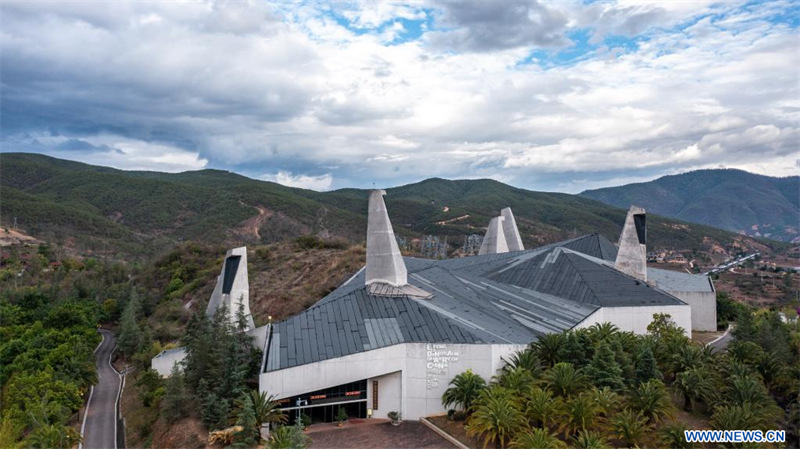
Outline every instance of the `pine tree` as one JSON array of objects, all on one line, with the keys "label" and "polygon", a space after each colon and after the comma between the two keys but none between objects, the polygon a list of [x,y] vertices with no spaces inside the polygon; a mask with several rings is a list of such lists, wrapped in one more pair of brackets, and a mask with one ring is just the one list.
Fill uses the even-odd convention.
[{"label": "pine tree", "polygon": [[654,355],[652,349],[649,345],[645,345],[640,352],[638,361],[636,365],[635,378],[638,383],[646,382],[651,379],[662,380],[663,376],[657,367]]},{"label": "pine tree", "polygon": [[585,331],[573,331],[566,334],[565,343],[563,349],[563,361],[573,364],[576,368],[580,368],[586,365],[590,360],[591,356],[591,339],[586,335]]},{"label": "pine tree", "polygon": [[732,332],[736,339],[742,341],[751,341],[755,340],[757,329],[756,331],[755,320],[752,312],[749,308],[739,312],[736,324]]},{"label": "pine tree", "polygon": [[140,347],[142,337],[140,328],[138,324],[138,317],[140,310],[140,301],[136,293],[135,289],[132,289],[130,298],[123,312],[120,324],[120,331],[117,340],[117,344],[121,353],[127,358],[131,357]]},{"label": "pine tree", "polygon": [[184,417],[187,415],[187,406],[188,398],[184,382],[184,376],[176,363],[172,369],[170,376],[166,383],[166,390],[162,402],[162,415],[169,421],[175,421]]},{"label": "pine tree", "polygon": [[243,430],[239,432],[235,435],[235,442],[238,445],[242,445],[245,447],[250,447],[256,442],[259,435],[259,425],[257,421],[252,400],[248,394],[243,394],[240,399],[242,406],[237,417],[236,425],[243,427]]},{"label": "pine tree", "polygon": [[625,387],[621,368],[614,358],[614,353],[606,343],[602,343],[598,347],[591,362],[585,369],[585,374],[592,384],[598,388],[601,388],[606,386],[614,390],[621,390]]}]

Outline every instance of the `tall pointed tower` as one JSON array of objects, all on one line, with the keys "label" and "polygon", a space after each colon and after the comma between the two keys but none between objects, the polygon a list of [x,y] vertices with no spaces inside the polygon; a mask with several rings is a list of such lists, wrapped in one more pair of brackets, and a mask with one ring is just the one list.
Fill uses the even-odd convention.
[{"label": "tall pointed tower", "polygon": [[504,217],[499,216],[491,219],[485,235],[478,253],[480,255],[490,254],[505,253],[510,250],[506,241],[505,234],[503,228]]},{"label": "tall pointed tower", "polygon": [[503,218],[503,231],[508,248],[509,251],[522,251],[524,248],[518,228],[512,211],[510,207],[507,207],[501,210],[501,215]]},{"label": "tall pointed tower", "polygon": [[618,254],[615,263],[616,269],[643,281],[647,281],[647,271],[646,262],[647,258],[646,241],[646,211],[642,208],[635,206],[631,206],[627,214],[625,222],[619,241],[619,245]]},{"label": "tall pointed tower", "polygon": [[213,317],[222,304],[226,305],[228,317],[232,325],[237,325],[237,315],[240,305],[242,306],[248,322],[248,331],[255,328],[249,305],[249,284],[247,266],[247,252],[246,247],[239,247],[227,251],[221,272],[217,279],[217,283],[209,301],[206,312],[208,317]]}]

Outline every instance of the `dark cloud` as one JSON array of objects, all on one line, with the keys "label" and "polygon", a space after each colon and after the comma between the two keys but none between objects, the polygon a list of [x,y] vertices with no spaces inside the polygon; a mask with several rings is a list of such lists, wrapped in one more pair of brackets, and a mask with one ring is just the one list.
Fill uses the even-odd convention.
[{"label": "dark cloud", "polygon": [[429,35],[430,42],[433,46],[462,51],[486,52],[524,47],[559,48],[568,45],[570,41],[564,35],[568,21],[565,15],[540,3],[536,0],[509,0],[507,1],[444,1],[436,4],[442,8],[442,15],[438,22],[438,27],[452,30],[437,31]]}]

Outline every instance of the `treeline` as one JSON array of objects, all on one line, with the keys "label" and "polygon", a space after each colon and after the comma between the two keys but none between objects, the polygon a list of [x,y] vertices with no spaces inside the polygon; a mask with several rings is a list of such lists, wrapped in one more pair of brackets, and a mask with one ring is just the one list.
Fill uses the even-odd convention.
[{"label": "treeline", "polygon": [[241,307],[236,314],[236,323],[231,323],[224,303],[211,319],[201,312],[192,315],[181,343],[186,352],[184,361],[174,366],[170,375],[166,380],[148,366],[150,353],[142,342],[142,330],[136,325],[134,308],[125,309],[121,320],[119,346],[124,355],[126,350],[141,368],[135,377],[134,384],[148,422],[138,428],[138,437],[145,441],[152,438],[152,426],[158,418],[172,424],[188,417],[198,417],[209,431],[238,426],[242,428],[234,434],[233,442],[243,447],[251,447],[258,441],[260,422],[285,421],[271,399],[258,393],[258,375],[262,352],[256,349],[246,332],[248,327],[246,316]]},{"label": "treeline", "polygon": [[126,268],[119,264],[87,259],[81,260],[58,256],[60,261],[54,265],[54,249],[44,245],[39,247],[24,247],[15,250],[4,261],[0,274],[0,374],[1,397],[0,448],[25,447],[56,448],[71,447],[79,441],[77,412],[84,403],[90,386],[97,381],[94,350],[102,339],[96,329],[98,324],[115,320],[120,304],[124,305],[130,288]]},{"label": "treeline", "polygon": [[[467,434],[479,439],[484,445],[524,448],[537,447],[560,448],[658,447],[681,448],[690,447],[684,439],[684,430],[696,428],[698,419],[714,429],[727,430],[758,429],[786,429],[786,447],[798,447],[800,422],[800,330],[797,321],[784,323],[776,312],[744,310],[738,320],[734,340],[724,353],[694,343],[665,315],[655,315],[646,336],[623,332],[606,322],[590,328],[543,336],[526,350],[511,357],[499,374],[488,383],[470,370],[455,377],[441,400],[446,407],[455,406],[448,415],[453,419],[464,419]],[[692,425],[684,421],[690,415],[694,416]]]}]

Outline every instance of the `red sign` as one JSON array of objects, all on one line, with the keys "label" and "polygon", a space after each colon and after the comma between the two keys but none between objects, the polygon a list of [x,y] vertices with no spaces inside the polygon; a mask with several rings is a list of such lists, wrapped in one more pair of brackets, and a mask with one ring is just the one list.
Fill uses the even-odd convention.
[{"label": "red sign", "polygon": [[326,397],[326,395],[322,394],[324,395],[315,395],[310,397],[310,400],[323,399],[327,398]]}]

